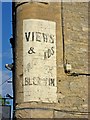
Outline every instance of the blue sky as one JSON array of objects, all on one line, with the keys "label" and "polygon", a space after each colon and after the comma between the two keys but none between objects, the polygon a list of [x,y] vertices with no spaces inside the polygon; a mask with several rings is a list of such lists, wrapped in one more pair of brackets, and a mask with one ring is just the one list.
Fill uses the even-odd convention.
[{"label": "blue sky", "polygon": [[[5,64],[8,63],[12,63],[12,50],[9,40],[12,35],[12,9],[11,5],[13,5],[9,2],[5,3],[7,2],[2,2],[2,82],[3,82],[12,76],[12,73],[8,70],[5,68]],[[2,96],[4,97],[7,93],[12,94],[12,87],[11,83],[9,83],[5,82],[2,86]]]},{"label": "blue sky", "polygon": [[[12,48],[10,44],[10,41],[9,40],[12,35],[12,3],[9,2],[5,3],[7,2],[2,2],[2,5],[0,2],[0,8],[3,8],[1,9],[0,10],[1,13],[0,18],[2,18],[0,21],[0,29],[1,27],[0,32],[1,32],[0,35],[2,34],[2,38],[0,37],[1,38],[0,51],[0,75],[2,72],[2,76],[1,78],[3,79],[0,79],[0,89],[1,87],[0,92],[1,95],[2,93],[2,97],[6,97],[6,94],[11,94],[9,95],[13,96],[13,92],[12,85],[13,84],[5,82],[7,79],[11,77],[10,82],[12,79],[12,72],[8,70],[5,68],[5,64],[14,62],[11,60],[13,60],[12,57]],[[13,102],[12,100],[11,100],[10,101],[11,106]],[[2,24],[2,28],[1,26]],[[5,84],[2,84],[3,83]]]},{"label": "blue sky", "polygon": [[[1,63],[0,68],[0,75],[2,72],[2,79],[0,79],[0,89],[1,87],[0,91],[0,95],[2,92],[2,97],[6,97],[6,94],[11,94],[9,95],[13,96],[13,92],[12,85],[11,83],[4,82],[11,77],[10,82],[12,79],[12,72],[8,70],[5,68],[5,64],[14,62],[12,60],[12,48],[10,44],[10,41],[9,40],[12,35],[12,3],[10,2],[2,2],[0,5],[1,9],[0,10],[1,11],[0,18],[2,18],[0,22],[1,26],[2,24],[2,30],[0,26],[0,32],[1,30],[0,36],[2,33],[2,38],[0,48],[2,47],[2,49],[0,49],[0,65]],[[10,100],[10,101],[11,106],[13,102],[14,101]],[[2,64],[1,62],[2,59]],[[3,83],[5,84],[2,84]]]},{"label": "blue sky", "polygon": [[[12,56],[12,45],[11,47],[10,42],[9,40],[12,35],[12,3],[10,2],[2,2],[2,13],[0,17],[2,18],[2,21],[0,23],[2,23],[2,29],[0,30],[2,34],[2,38],[0,47],[1,48],[2,46],[2,51],[0,48],[0,62],[1,66],[0,64],[0,73],[2,73],[2,79],[0,79],[0,88],[2,88],[2,97],[6,97],[6,94],[11,94],[9,95],[13,96],[13,92],[12,85],[13,84],[5,82],[9,77],[11,82],[12,78],[12,72],[8,70],[5,68],[5,64],[10,63],[14,62],[13,61]],[[12,100],[11,100],[10,101],[11,106],[13,102]],[[2,64],[1,64],[1,60],[2,60]],[[1,90],[0,93],[1,95]],[[1,4],[0,6],[1,8]],[[3,83],[5,84],[2,84]]]}]

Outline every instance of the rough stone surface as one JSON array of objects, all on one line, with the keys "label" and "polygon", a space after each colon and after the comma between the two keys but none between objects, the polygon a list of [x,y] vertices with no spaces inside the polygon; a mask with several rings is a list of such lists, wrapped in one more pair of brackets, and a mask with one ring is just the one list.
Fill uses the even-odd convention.
[{"label": "rough stone surface", "polygon": [[[30,118],[34,118],[35,113],[37,113],[36,117],[43,117],[52,118],[52,117],[57,118],[88,118],[87,114],[83,113],[88,111],[88,78],[89,77],[80,75],[81,76],[68,76],[64,73],[63,62],[63,53],[62,34],[61,17],[60,19],[61,14],[59,10],[60,6],[56,4],[51,3],[50,6],[39,3],[33,3],[29,4],[23,5],[20,8],[19,6],[17,10],[16,21],[16,57],[15,55],[16,61],[16,69],[15,67],[16,74],[15,78],[16,84],[16,92],[15,90],[16,96],[16,108],[23,107],[21,108],[28,107],[34,107],[42,108],[42,107],[54,109],[53,115],[52,116],[52,112],[48,113],[46,113],[46,117],[44,116],[44,112],[42,110],[41,112],[35,111],[32,110],[32,112],[20,111],[20,110],[16,112],[16,117],[19,118],[24,118],[28,116]],[[32,18],[45,19],[52,20],[57,22],[57,41],[56,45],[57,51],[56,55],[57,69],[57,89],[58,103],[56,104],[49,104],[41,102],[33,102],[23,103],[23,88],[22,81],[23,83],[22,77],[23,79],[23,57],[22,59],[23,53],[23,44],[22,39],[23,41],[22,34],[22,20],[26,18]],[[80,2],[73,3],[75,2],[69,3],[63,3],[63,20],[65,46],[65,59],[67,59],[67,62],[71,64],[72,68],[72,72],[84,73],[88,73],[88,3],[78,3]],[[55,109],[58,109],[58,111],[56,110]],[[72,111],[71,113],[69,112]],[[80,113],[83,112],[82,114]]]},{"label": "rough stone surface", "polygon": [[52,118],[53,118],[53,111],[45,110],[31,110],[31,118],[49,118],[47,117]]}]

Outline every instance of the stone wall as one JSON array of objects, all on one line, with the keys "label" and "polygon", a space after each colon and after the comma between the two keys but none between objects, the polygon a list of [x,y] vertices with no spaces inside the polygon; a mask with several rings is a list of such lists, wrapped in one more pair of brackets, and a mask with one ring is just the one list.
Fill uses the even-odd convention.
[{"label": "stone wall", "polygon": [[[16,88],[15,92],[16,96],[16,109],[18,109],[16,112],[15,116],[18,118],[88,118],[87,114],[83,113],[88,111],[88,77],[84,75],[75,76],[71,76],[67,75],[64,71],[63,62],[63,40],[62,31],[61,4],[55,3],[46,4],[38,3],[33,4],[35,3],[30,4],[30,3],[21,6],[17,8],[16,15],[16,45],[15,68],[16,74],[15,78],[16,84]],[[43,101],[35,102],[25,102],[23,101],[24,97],[23,84],[23,41],[22,43],[23,38],[22,27],[22,23],[23,19],[27,19],[29,18],[36,19],[34,18],[49,20],[55,21],[57,24],[57,29],[56,37],[57,35],[56,52],[57,73],[57,103],[44,103]],[[67,62],[71,64],[72,68],[71,72],[82,73],[88,73],[88,3],[78,3],[80,2],[74,3],[69,3],[63,3],[63,10],[62,8],[63,20],[64,39],[65,55],[65,60],[67,60]],[[36,12],[37,14],[33,13]]]},{"label": "stone wall", "polygon": [[[72,71],[70,72],[84,73],[88,73],[88,3],[77,3],[79,2],[73,3],[74,2],[70,3],[70,2],[68,3],[63,3],[63,11],[64,27],[64,31],[65,49],[65,59],[67,59],[68,63],[70,63],[72,67]],[[76,77],[72,76],[60,75],[60,83],[58,80],[58,91],[60,94],[59,101],[62,106],[65,106],[65,109],[70,110],[76,110],[80,112],[81,111],[87,111],[88,107],[88,77],[83,75],[77,76]],[[84,117],[86,116],[81,116],[77,115],[77,117]],[[62,117],[65,117],[65,113],[64,116]],[[61,116],[60,114],[59,118]],[[75,117],[75,116],[76,115],[72,116]]]}]

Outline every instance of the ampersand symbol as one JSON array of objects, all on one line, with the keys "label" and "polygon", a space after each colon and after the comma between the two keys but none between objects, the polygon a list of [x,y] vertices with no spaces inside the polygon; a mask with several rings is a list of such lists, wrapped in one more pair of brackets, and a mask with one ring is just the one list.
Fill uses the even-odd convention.
[{"label": "ampersand symbol", "polygon": [[33,54],[34,53],[35,54],[34,48],[32,46],[28,52],[29,54]]}]

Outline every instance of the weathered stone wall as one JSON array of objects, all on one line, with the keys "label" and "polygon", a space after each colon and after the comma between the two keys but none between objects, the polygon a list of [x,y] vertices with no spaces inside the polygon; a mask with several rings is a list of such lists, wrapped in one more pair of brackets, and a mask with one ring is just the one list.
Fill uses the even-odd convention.
[{"label": "weathered stone wall", "polygon": [[[88,73],[88,3],[77,3],[79,2],[73,3],[74,2],[70,3],[69,2],[67,3],[63,3],[63,11],[64,27],[64,31],[65,49],[65,59],[67,59],[68,63],[70,63],[72,67],[72,71],[70,72],[84,73]],[[60,81],[58,84],[58,92],[61,92],[61,97],[59,97],[59,102],[63,105],[61,106],[65,106],[65,109],[70,110],[76,110],[80,112],[80,111],[84,111],[83,112],[88,110],[88,77],[86,76],[81,76],[83,75],[76,77],[63,75],[64,76],[60,77]],[[78,117],[86,117],[84,116],[74,115],[73,117],[77,116]],[[63,117],[67,116],[68,117],[70,116],[63,114],[62,115]],[[60,114],[59,118],[61,116]]]},{"label": "weathered stone wall", "polygon": [[[16,96],[16,108],[23,108],[21,111],[20,109],[16,111],[16,117],[19,118],[85,118],[89,117],[87,115],[83,113],[81,115],[81,112],[87,112],[88,110],[88,77],[83,75],[77,76],[68,76],[65,72],[64,74],[63,61],[63,46],[62,35],[61,8],[61,4],[55,3],[50,3],[49,5],[40,3],[35,3],[30,4],[30,2],[28,6],[28,4],[24,5],[18,7],[16,13],[16,57],[15,55],[16,61],[15,59],[16,67],[15,65],[16,74],[15,78],[16,84],[16,92],[15,90]],[[27,19],[30,18],[34,19],[35,18],[48,20],[55,21],[57,24],[57,34],[56,32],[57,40],[56,47],[57,53],[56,51],[57,75],[57,99],[58,103],[48,104],[50,103],[43,103],[43,101],[37,102],[32,102],[24,103],[23,100],[23,91],[23,44],[22,40],[23,40],[22,30],[23,28],[22,23],[23,19]],[[65,53],[65,58],[72,66],[72,71],[70,72],[84,73],[88,73],[88,3],[75,3],[71,2],[73,3],[63,3],[63,23],[64,23],[63,27],[64,31]],[[32,109],[35,108],[37,109]]]}]

